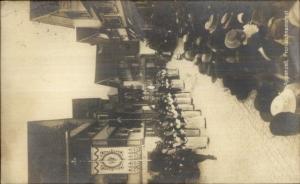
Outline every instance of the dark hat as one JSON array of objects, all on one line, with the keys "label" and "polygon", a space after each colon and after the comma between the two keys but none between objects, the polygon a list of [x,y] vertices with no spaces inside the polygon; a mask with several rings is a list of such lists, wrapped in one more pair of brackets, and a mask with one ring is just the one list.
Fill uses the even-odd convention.
[{"label": "dark hat", "polygon": [[201,59],[202,63],[209,63],[212,59],[212,55],[209,51],[208,53],[203,53],[201,57]]},{"label": "dark hat", "polygon": [[284,38],[285,30],[285,20],[282,18],[274,19],[276,18],[271,18],[269,21],[268,26],[270,35],[273,39],[277,40],[282,39]]},{"label": "dark hat", "polygon": [[225,37],[225,45],[227,48],[231,48],[232,49],[237,48],[242,45],[242,43],[245,38],[245,32],[244,34],[243,30],[237,29],[233,29],[228,32],[227,33]]},{"label": "dark hat", "polygon": [[299,134],[300,132],[300,115],[295,113],[285,112],[284,112],[277,114],[271,121],[270,125],[270,129],[273,135],[280,135],[284,136],[291,135]]},{"label": "dark hat", "polygon": [[229,56],[225,57],[225,61],[228,63],[232,63],[230,64],[235,63],[239,63],[239,59],[233,56]]}]

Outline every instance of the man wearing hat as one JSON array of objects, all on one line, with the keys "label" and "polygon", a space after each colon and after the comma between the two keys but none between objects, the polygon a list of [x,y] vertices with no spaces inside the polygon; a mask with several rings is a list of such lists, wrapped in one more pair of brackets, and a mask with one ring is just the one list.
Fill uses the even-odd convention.
[{"label": "man wearing hat", "polygon": [[280,57],[284,54],[285,50],[284,46],[287,44],[285,40],[285,22],[284,18],[278,18],[272,17],[268,22],[268,29],[266,37],[261,43],[261,47],[262,47],[264,52],[267,57],[274,61],[278,61]]},{"label": "man wearing hat", "polygon": [[239,29],[233,29],[228,32],[227,33],[225,39],[225,46],[230,49],[234,49],[238,48],[243,45],[246,45],[246,41],[247,37],[245,32],[243,30]]},{"label": "man wearing hat", "polygon": [[228,30],[232,29],[233,28],[238,28],[236,22],[236,20],[234,18],[234,13],[232,12],[226,12],[222,17],[220,22],[221,24],[221,28],[227,31]]},{"label": "man wearing hat", "polygon": [[243,46],[246,49],[243,49],[244,53],[240,54],[245,56],[250,57],[245,59],[256,60],[260,60],[257,58],[260,58],[264,60],[271,61],[271,57],[267,55],[263,47],[263,43],[265,40],[265,30],[254,25],[246,24],[248,25],[245,25],[243,30],[239,29],[233,29],[228,32],[225,37],[225,46],[230,49],[237,49]]},{"label": "man wearing hat", "polygon": [[212,53],[210,52],[206,52],[208,53],[204,53],[201,55],[201,59],[199,59],[199,69],[200,73],[205,74],[207,74],[208,68],[212,60]]},{"label": "man wearing hat", "polygon": [[210,48],[212,52],[216,53],[225,49],[224,41],[225,37],[225,29],[223,29],[222,26],[224,26],[224,28],[227,28],[229,23],[225,16],[225,18],[223,18],[223,23],[225,24],[220,24],[220,20],[219,16],[212,14],[208,20],[205,24],[205,28],[209,33],[209,37],[207,43],[208,48]]},{"label": "man wearing hat", "polygon": [[201,55],[208,52],[211,52],[211,48],[208,47],[208,42],[210,38],[211,40],[211,36],[205,29],[203,32],[199,33],[197,33],[197,37],[194,40],[193,49],[195,53],[195,59],[196,57],[198,61],[199,59],[200,57],[201,59]]},{"label": "man wearing hat", "polygon": [[243,26],[249,23],[251,19],[251,14],[253,13],[247,12],[240,12],[236,14],[236,17],[237,23],[240,25],[238,26],[241,30]]},{"label": "man wearing hat", "polygon": [[219,17],[214,15],[215,14],[211,14],[209,18],[206,22],[204,28],[205,26],[205,30],[206,30],[211,34],[216,30],[218,25],[219,19]]}]

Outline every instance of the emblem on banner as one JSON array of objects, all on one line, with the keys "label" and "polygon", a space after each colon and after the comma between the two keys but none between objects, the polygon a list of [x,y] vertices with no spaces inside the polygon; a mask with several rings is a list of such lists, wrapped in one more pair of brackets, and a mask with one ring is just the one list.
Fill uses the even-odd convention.
[{"label": "emblem on banner", "polygon": [[140,171],[141,165],[142,156],[141,149],[140,147],[116,147],[110,148],[96,147],[92,147],[91,154],[92,152],[92,166],[91,170],[93,175],[96,174],[113,174],[113,173],[117,174],[124,173],[136,173]]}]

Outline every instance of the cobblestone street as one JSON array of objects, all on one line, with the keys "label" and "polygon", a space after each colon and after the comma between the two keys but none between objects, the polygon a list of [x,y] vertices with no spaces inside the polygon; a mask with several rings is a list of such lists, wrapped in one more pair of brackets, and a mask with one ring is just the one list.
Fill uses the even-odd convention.
[{"label": "cobblestone street", "polygon": [[207,120],[207,134],[210,138],[210,144],[208,149],[204,150],[204,154],[211,154],[217,157],[217,160],[208,160],[200,163],[201,173],[200,183],[269,183],[273,182],[286,183],[298,183],[300,179],[299,171],[300,167],[299,152],[300,135],[287,137],[273,136],[269,129],[269,123],[262,120],[258,112],[254,107],[253,100],[255,96],[255,91],[245,102],[240,102],[223,87],[222,81],[218,80],[213,84],[210,77],[199,74],[196,66],[191,62],[183,60],[177,61],[175,58],[172,62],[168,63],[168,67],[173,68],[180,65],[180,76],[185,82],[188,89],[192,90],[194,102],[197,109],[201,109]]}]

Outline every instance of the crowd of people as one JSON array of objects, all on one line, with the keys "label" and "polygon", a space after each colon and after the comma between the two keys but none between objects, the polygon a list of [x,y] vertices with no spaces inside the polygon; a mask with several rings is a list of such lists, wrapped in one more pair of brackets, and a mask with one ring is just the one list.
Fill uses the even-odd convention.
[{"label": "crowd of people", "polygon": [[275,93],[281,91],[285,81],[284,76],[284,64],[287,60],[287,56],[285,56],[285,30],[284,32],[285,21],[283,13],[273,12],[264,13],[257,8],[251,10],[251,6],[248,11],[244,12],[237,8],[236,11],[230,10],[222,12],[211,14],[206,21],[202,23],[201,31],[191,30],[184,34],[183,38],[184,46],[184,52],[179,57],[179,59],[184,58],[187,60],[194,60],[199,67],[200,73],[211,76],[213,83],[219,78],[223,79],[224,87],[229,88],[232,94],[236,96],[239,100],[243,100],[247,98],[252,90],[257,89],[260,91],[271,81],[276,84],[271,87]]},{"label": "crowd of people", "polygon": [[151,170],[160,173],[154,177],[152,181],[154,183],[183,183],[198,182],[200,175],[200,171],[197,164],[206,159],[217,159],[213,156],[209,155],[201,155],[197,154],[191,149],[187,147],[188,138],[184,129],[187,124],[185,117],[176,99],[186,95],[182,94],[180,89],[174,87],[170,84],[171,78],[167,76],[167,71],[164,69],[158,73],[156,80],[156,84],[158,88],[159,97],[155,105],[155,109],[159,114],[159,121],[156,122],[155,128],[157,133],[161,139],[157,144],[156,149],[151,154]]},{"label": "crowd of people", "polygon": [[297,5],[299,7],[299,1],[289,1],[285,2],[271,1],[250,2],[246,1],[239,2],[235,1],[230,1],[225,3],[213,1],[189,2],[156,2],[153,4],[154,10],[150,16],[155,29],[146,35],[146,39],[150,47],[156,50],[160,55],[169,52],[173,54],[179,40],[183,40],[183,52],[176,56],[178,60],[184,59],[195,62],[199,69],[199,73],[210,76],[213,83],[218,79],[222,79],[224,87],[229,89],[232,95],[235,95],[237,99],[242,101],[246,99],[250,96],[251,92],[255,90],[257,94],[255,101],[255,106],[264,120],[269,121],[272,119],[270,108],[272,101],[284,88],[287,83],[299,82],[300,76],[299,47],[299,12],[297,15]]}]

